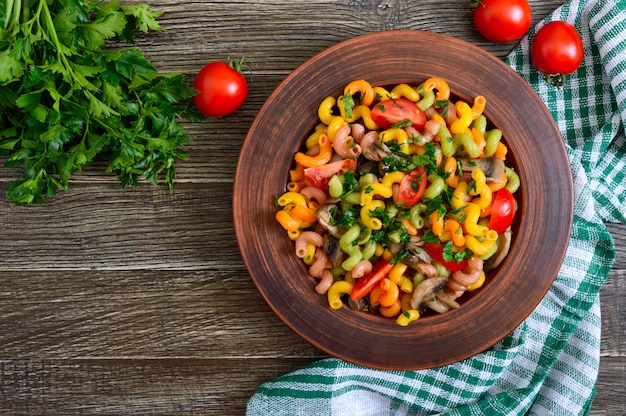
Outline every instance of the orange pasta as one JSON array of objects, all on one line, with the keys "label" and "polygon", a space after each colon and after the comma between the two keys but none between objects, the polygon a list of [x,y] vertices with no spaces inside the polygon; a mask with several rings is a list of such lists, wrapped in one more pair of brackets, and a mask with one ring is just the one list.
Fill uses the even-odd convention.
[{"label": "orange pasta", "polygon": [[295,162],[305,167],[313,167],[320,166],[327,163],[331,160],[333,154],[333,150],[331,142],[327,135],[321,135],[318,141],[319,149],[319,153],[314,156],[310,156],[304,153],[300,152],[296,153],[295,158]]}]

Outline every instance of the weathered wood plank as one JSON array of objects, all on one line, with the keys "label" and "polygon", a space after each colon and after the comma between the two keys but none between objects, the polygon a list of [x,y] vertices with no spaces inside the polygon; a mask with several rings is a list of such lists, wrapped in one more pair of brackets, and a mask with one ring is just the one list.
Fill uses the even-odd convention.
[{"label": "weathered wood plank", "polygon": [[[207,359],[86,359],[64,360],[49,359],[15,360],[0,360],[0,413],[17,415],[49,414],[70,415],[133,414],[170,415],[195,414],[229,416],[241,416],[244,412],[246,402],[259,384],[274,377],[300,368],[311,362],[311,358],[269,358],[256,360],[236,359],[211,360]],[[620,415],[626,412],[624,385],[614,382],[624,378],[626,371],[624,360],[611,359],[602,361],[600,369],[600,380],[591,415]]]},{"label": "weathered wood plank", "polygon": [[599,377],[596,389],[596,394],[592,406],[591,415],[598,416],[610,415],[611,416],[626,414],[626,357],[622,352],[622,356],[612,357],[602,357],[600,364]]},{"label": "weathered wood plank", "polygon": [[0,343],[2,350],[0,357],[31,358],[43,357],[71,359],[76,358],[99,357],[112,359],[128,357],[166,358],[171,357],[193,357],[219,359],[237,358],[300,357],[325,356],[302,339],[290,329],[273,313],[239,265],[231,270],[212,268],[191,272],[161,271],[116,271],[0,272],[2,284],[0,306]]},{"label": "weathered wood plank", "polygon": [[[191,159],[178,164],[178,177],[174,193],[142,183],[138,188],[119,189],[114,176],[105,173],[102,159],[73,177],[69,190],[43,206],[17,207],[0,200],[0,414],[177,414],[242,415],[248,398],[260,383],[326,356],[300,338],[276,317],[252,284],[239,255],[231,218],[232,183],[239,151],[254,116],[275,87],[300,64],[327,47],[359,34],[391,29],[420,29],[453,35],[480,46],[503,59],[515,44],[495,44],[482,39],[473,27],[466,0],[405,2],[390,0],[311,1],[291,0],[194,1],[154,0],[150,6],[165,13],[160,20],[165,32],[137,36],[138,45],[160,71],[185,73],[189,82],[206,62],[241,56],[249,58],[250,94],[242,108],[227,118],[183,124],[196,139],[186,147]],[[618,250],[614,269],[601,293],[603,324],[600,375],[592,415],[626,414],[624,399],[626,380],[624,281],[626,274],[626,225],[610,225]],[[534,24],[564,1],[532,1]],[[17,169],[0,169],[0,196],[10,180],[20,176]]]},{"label": "weathered wood plank", "polygon": [[272,377],[294,370],[308,364],[311,360],[306,358],[288,359],[270,359],[257,360],[227,359],[210,360],[206,359],[93,359],[60,360],[52,359],[24,360],[0,360],[0,413],[8,415],[110,415],[114,414],[161,415],[200,414],[205,415],[238,416],[244,414],[246,402],[258,385]]},{"label": "weathered wood plank", "polygon": [[81,270],[186,269],[199,269],[230,270],[235,264],[239,272],[243,271],[233,227],[231,210],[232,184],[179,184],[171,195],[165,186],[155,187],[148,185],[122,190],[114,184],[100,186],[94,184],[73,187],[66,193],[61,193],[53,200],[44,205],[26,207],[6,204],[0,216],[0,244],[3,248],[2,271],[20,270],[73,269]]}]

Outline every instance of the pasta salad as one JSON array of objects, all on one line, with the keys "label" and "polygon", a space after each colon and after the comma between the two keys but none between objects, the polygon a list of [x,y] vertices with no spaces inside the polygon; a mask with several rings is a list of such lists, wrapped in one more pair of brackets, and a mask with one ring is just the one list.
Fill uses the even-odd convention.
[{"label": "pasta salad", "polygon": [[506,163],[507,149],[499,129],[490,127],[483,112],[487,103],[483,96],[477,96],[470,102],[452,98],[447,81],[434,76],[418,85],[373,86],[365,80],[355,80],[346,85],[341,96],[325,98],[318,107],[319,124],[307,139],[303,150],[296,153],[285,192],[276,198],[276,219],[294,242],[295,253],[304,263],[315,282],[315,290],[326,297],[331,308],[338,309],[347,304],[353,309],[380,314],[404,326],[417,319],[427,310],[440,314],[460,307],[458,298],[484,285],[487,272],[497,267],[508,254],[512,234],[511,227],[517,208],[514,194],[520,186],[518,174]]}]

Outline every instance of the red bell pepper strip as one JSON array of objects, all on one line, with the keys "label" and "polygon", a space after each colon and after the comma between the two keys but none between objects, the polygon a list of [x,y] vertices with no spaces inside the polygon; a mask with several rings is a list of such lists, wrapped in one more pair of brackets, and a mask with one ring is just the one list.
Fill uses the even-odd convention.
[{"label": "red bell pepper strip", "polygon": [[444,266],[444,267],[453,272],[460,271],[466,268],[468,264],[468,260],[462,260],[461,262],[457,262],[453,260],[449,261],[444,260],[443,253],[443,247],[441,244],[427,243],[423,245],[423,249],[429,254],[431,258]]},{"label": "red bell pepper strip", "polygon": [[376,263],[368,274],[358,279],[354,285],[350,296],[352,300],[358,300],[369,294],[374,287],[383,279],[387,276],[394,266],[390,260],[381,260]]}]

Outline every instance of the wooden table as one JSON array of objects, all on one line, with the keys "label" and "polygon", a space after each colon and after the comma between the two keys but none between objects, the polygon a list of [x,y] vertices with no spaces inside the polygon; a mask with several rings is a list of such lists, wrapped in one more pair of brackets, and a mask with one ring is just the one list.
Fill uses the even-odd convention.
[{"label": "wooden table", "polygon": [[[242,415],[248,398],[260,383],[326,356],[306,343],[277,318],[255,289],[241,259],[235,237],[231,213],[231,193],[239,149],[255,114],[277,84],[307,59],[331,45],[360,34],[391,29],[421,29],[452,35],[479,45],[499,57],[505,57],[515,44],[495,44],[481,38],[473,27],[466,0],[440,1],[364,0],[332,1],[288,0],[196,1],[152,0],[152,8],[166,12],[160,20],[165,32],[138,37],[138,44],[161,71],[184,71],[190,81],[205,63],[245,55],[251,64],[249,97],[241,109],[229,117],[184,125],[196,139],[187,147],[191,160],[179,164],[179,174],[174,193],[142,182],[137,188],[121,190],[113,176],[103,173],[103,164],[96,164],[73,177],[69,190],[41,206],[14,206],[0,200],[0,414],[181,414]],[[626,343],[625,328],[626,225],[610,225],[618,247],[618,259],[602,293],[603,327],[600,376],[592,414],[625,414]],[[534,24],[564,2],[533,0]],[[3,196],[9,181],[19,176],[16,170],[0,169],[0,192]]]}]

